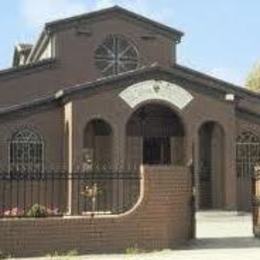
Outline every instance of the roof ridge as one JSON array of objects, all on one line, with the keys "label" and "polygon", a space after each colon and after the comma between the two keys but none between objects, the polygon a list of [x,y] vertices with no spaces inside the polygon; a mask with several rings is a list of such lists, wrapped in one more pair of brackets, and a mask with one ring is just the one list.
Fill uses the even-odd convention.
[{"label": "roof ridge", "polygon": [[185,34],[183,32],[172,27],[159,22],[129,10],[118,5],[98,10],[96,10],[66,18],[56,20],[45,24],[45,28],[47,31],[52,29],[59,25],[66,23],[74,22],[80,19],[84,19],[89,18],[110,12],[117,11],[122,12],[127,15],[131,16],[140,20],[151,24],[159,29],[167,31],[176,35],[180,38]]},{"label": "roof ridge", "polygon": [[230,87],[231,88],[235,91],[243,92],[244,93],[255,97],[260,98],[260,93],[255,92],[251,90],[245,88],[241,85],[239,85],[223,80],[206,73],[195,70],[186,66],[185,66],[178,64],[174,64],[173,67],[179,69],[184,70],[189,73],[192,73],[197,75],[211,80],[221,85],[223,85],[223,84]]},{"label": "roof ridge", "polygon": [[8,75],[8,74],[24,72],[24,71],[37,68],[42,66],[54,63],[57,60],[54,58],[49,58],[37,62],[25,64],[26,65],[21,65],[17,67],[11,67],[6,69],[0,70],[0,81],[1,79],[1,78]]}]

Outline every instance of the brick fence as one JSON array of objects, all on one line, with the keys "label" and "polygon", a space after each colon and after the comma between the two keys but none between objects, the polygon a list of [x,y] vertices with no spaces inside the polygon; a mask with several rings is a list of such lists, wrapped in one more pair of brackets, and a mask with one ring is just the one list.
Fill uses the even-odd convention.
[{"label": "brick fence", "polygon": [[54,251],[65,252],[76,249],[80,254],[93,253],[106,253],[123,252],[128,248],[133,247],[137,247],[141,249],[152,250],[177,247],[181,243],[191,238],[192,234],[191,207],[190,208],[191,194],[191,177],[188,167],[164,167],[160,166],[152,167],[142,167],[141,191],[140,198],[135,207],[128,212],[119,216],[79,217],[47,218],[37,219],[4,219],[0,220],[0,250],[5,253],[20,257],[24,256],[39,256],[54,252]]}]

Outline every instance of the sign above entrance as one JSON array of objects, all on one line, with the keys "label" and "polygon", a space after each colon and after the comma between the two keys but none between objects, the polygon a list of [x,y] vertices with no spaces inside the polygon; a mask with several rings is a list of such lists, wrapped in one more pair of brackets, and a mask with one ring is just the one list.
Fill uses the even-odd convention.
[{"label": "sign above entrance", "polygon": [[147,80],[149,81],[144,81],[130,86],[121,92],[119,95],[128,105],[132,108],[145,101],[154,100],[162,100],[168,102],[172,104],[181,110],[182,110],[192,101],[193,97],[191,94],[181,87],[175,84],[166,81],[156,80]]}]

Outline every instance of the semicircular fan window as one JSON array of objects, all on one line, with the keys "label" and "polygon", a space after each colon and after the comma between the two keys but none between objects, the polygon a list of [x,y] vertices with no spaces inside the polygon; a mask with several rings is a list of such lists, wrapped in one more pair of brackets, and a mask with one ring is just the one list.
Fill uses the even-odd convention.
[{"label": "semicircular fan window", "polygon": [[107,37],[103,43],[97,48],[95,54],[96,64],[97,68],[101,71],[102,75],[105,76],[113,75],[125,72],[136,69],[138,65],[138,54],[137,49],[124,38],[124,37],[116,35],[112,35]]}]

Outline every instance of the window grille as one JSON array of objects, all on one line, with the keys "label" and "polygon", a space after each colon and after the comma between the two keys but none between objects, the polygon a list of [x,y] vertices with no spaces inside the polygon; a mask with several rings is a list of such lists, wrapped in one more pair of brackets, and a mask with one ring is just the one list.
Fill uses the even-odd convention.
[{"label": "window grille", "polygon": [[250,143],[248,144],[255,143],[260,143],[260,138],[251,132],[249,131],[244,131],[246,132],[242,132],[237,138],[237,143]]},{"label": "window grille", "polygon": [[44,146],[43,141],[40,135],[29,129],[24,129],[17,132],[13,135],[9,144],[9,170],[12,174],[12,172],[27,172],[38,173],[43,171],[43,166]]},{"label": "window grille", "polygon": [[260,140],[259,136],[258,136],[253,133],[249,131],[242,132],[237,138],[236,151],[236,159],[237,181],[238,207],[238,211],[250,211],[252,203],[251,184],[252,186],[251,180],[254,175],[254,169],[256,165],[260,162]]},{"label": "window grille", "polygon": [[116,35],[112,35],[107,37],[105,41],[98,47],[95,53],[96,65],[101,72],[103,76],[107,76],[121,73],[136,69],[138,66],[138,54],[137,49],[124,38],[124,37]]}]

